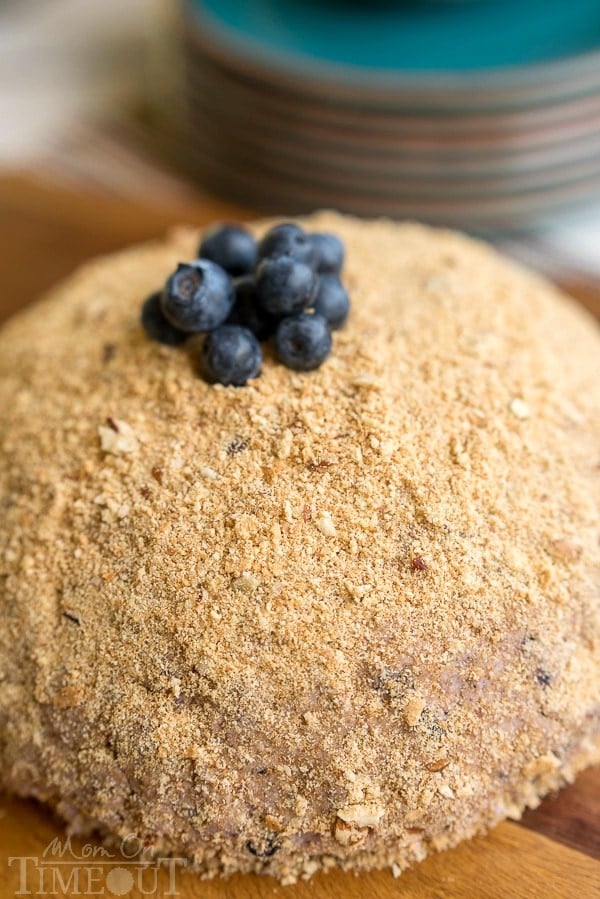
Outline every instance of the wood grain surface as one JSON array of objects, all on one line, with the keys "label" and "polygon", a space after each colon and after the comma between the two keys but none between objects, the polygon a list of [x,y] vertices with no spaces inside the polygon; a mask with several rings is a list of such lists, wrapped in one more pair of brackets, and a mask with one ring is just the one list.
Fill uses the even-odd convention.
[{"label": "wood grain surface", "polygon": [[[225,881],[205,881],[183,869],[171,873],[165,868],[156,872],[134,865],[118,855],[112,859],[97,854],[75,862],[68,851],[61,859],[44,857],[44,851],[55,838],[65,841],[61,824],[37,804],[0,796],[0,899],[21,895],[42,896],[116,895],[133,897],[178,895],[184,899],[263,899],[277,895],[290,899],[390,899],[397,896],[413,899],[600,899],[600,767],[583,772],[574,785],[546,799],[538,809],[526,813],[521,823],[504,823],[487,836],[468,842],[451,851],[433,856],[395,880],[388,871],[358,876],[336,872],[317,876],[309,882],[283,888],[270,878],[240,875]],[[157,206],[149,202],[144,207],[112,196],[75,193],[36,180],[24,173],[0,179],[0,277],[0,320],[23,306],[86,258],[163,234],[167,228],[181,221],[199,225],[220,219],[245,219],[252,213],[214,200]],[[586,281],[569,271],[565,285],[600,317],[600,285]],[[101,851],[93,839],[88,845],[74,839],[71,848],[75,855]]]}]

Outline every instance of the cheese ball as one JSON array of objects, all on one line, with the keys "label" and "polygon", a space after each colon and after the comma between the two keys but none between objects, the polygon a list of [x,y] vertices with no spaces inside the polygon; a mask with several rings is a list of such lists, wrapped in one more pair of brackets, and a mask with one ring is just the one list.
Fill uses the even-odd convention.
[{"label": "cheese ball", "polygon": [[[37,304],[6,323],[0,336],[0,783],[5,790],[46,802],[76,830],[96,829],[105,837],[135,834],[150,853],[184,857],[204,875],[267,872],[285,883],[335,865],[352,871],[388,867],[395,872],[523,812],[600,757],[600,332],[592,318],[551,284],[505,260],[483,244],[449,231],[320,213],[300,223],[311,231],[336,234],[345,243],[344,284],[353,303],[347,324],[332,335],[333,351],[318,370],[300,373],[284,367],[267,347],[261,375],[240,388],[209,384],[198,375],[196,338],[179,349],[152,342],[140,325],[141,306],[179,264],[195,258],[200,234],[193,229],[89,263]],[[259,239],[272,223],[251,227]]]}]

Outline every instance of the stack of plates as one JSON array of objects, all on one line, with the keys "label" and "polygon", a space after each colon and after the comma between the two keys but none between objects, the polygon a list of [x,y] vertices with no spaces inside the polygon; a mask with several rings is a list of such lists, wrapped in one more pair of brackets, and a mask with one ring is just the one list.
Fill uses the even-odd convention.
[{"label": "stack of plates", "polygon": [[257,208],[295,213],[326,206],[360,214],[418,218],[482,231],[528,227],[569,206],[600,196],[600,0],[481,0],[459,3],[428,0],[385,0],[362,4],[354,0],[185,0],[184,53],[190,138],[185,149],[189,164],[209,186]]}]

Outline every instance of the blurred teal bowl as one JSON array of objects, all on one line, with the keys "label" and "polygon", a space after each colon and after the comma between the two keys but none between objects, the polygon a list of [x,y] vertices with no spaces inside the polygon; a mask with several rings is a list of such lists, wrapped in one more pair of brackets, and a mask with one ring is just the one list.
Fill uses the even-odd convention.
[{"label": "blurred teal bowl", "polygon": [[371,72],[437,72],[458,73],[495,70],[551,63],[592,53],[600,48],[600,0],[428,0],[413,0],[367,3],[338,0],[237,0],[188,0],[187,6],[203,19],[203,23],[267,53],[275,53],[306,63],[315,62],[363,68]]}]

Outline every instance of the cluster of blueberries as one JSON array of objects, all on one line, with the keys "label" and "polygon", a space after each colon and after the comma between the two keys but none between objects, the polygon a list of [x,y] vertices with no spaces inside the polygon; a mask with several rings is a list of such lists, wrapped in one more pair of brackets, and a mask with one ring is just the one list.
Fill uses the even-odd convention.
[{"label": "cluster of blueberries", "polygon": [[216,226],[204,235],[198,251],[199,259],[179,264],[162,290],[149,296],[142,308],[141,322],[150,338],[171,346],[181,346],[191,334],[205,333],[200,360],[204,375],[212,383],[240,386],[260,374],[262,359],[261,342],[272,338],[276,358],[295,371],[309,371],[319,367],[332,350],[331,331],[344,325],[349,311],[349,297],[340,279],[345,247],[335,234],[308,233],[292,222],[274,226],[259,242],[243,227],[230,224]]}]

